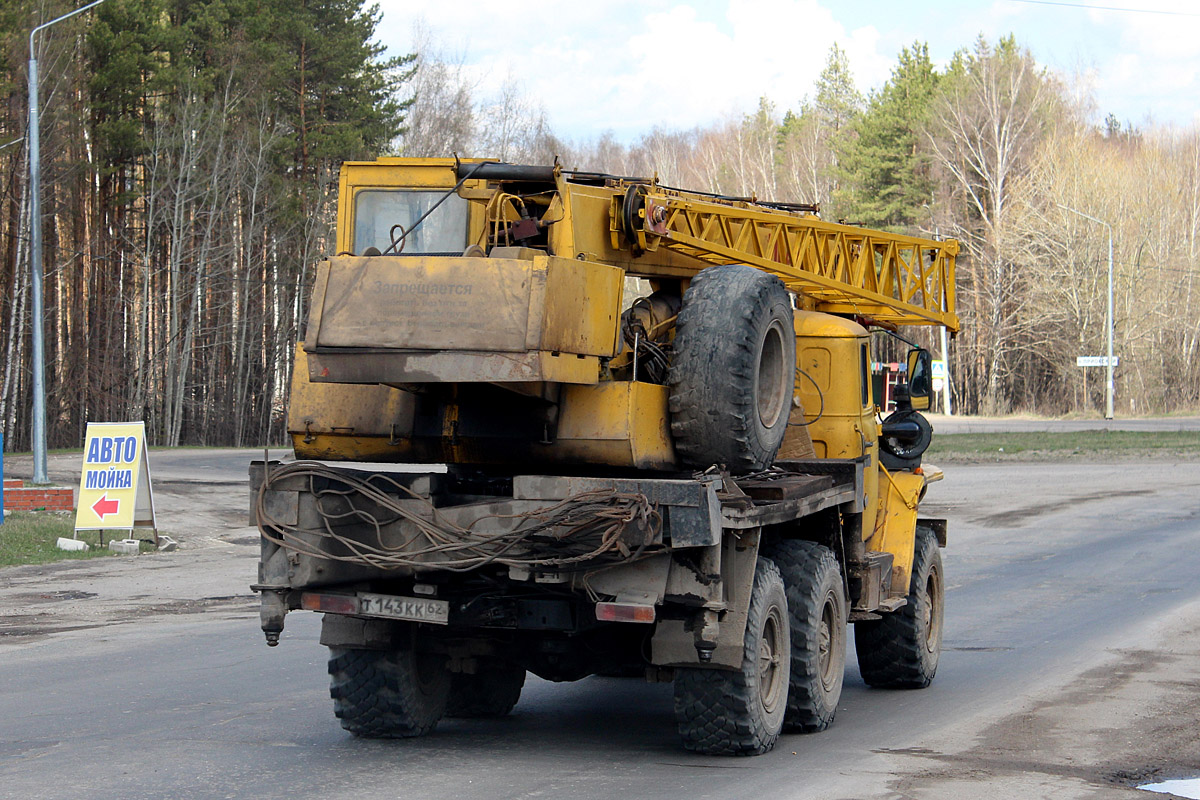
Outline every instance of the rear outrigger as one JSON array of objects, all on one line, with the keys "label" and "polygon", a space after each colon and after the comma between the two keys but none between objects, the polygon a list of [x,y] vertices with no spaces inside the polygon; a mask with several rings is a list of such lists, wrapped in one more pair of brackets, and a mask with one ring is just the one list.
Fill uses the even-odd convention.
[{"label": "rear outrigger", "polygon": [[528,672],[555,682],[611,673],[674,681],[676,719],[685,748],[710,754],[759,754],[772,748],[782,730],[819,731],[832,723],[842,686],[848,625],[853,622],[860,672],[871,685],[920,689],[934,678],[940,649],[946,521],[919,517],[918,503],[941,472],[921,460],[932,430],[921,414],[931,397],[929,353],[913,348],[897,411],[880,422],[870,386],[870,327],[956,324],[952,274],[958,245],[825,222],[814,208],[675,190],[654,181],[477,160],[383,159],[342,167],[336,256],[319,264],[304,343],[298,347],[288,419],[297,461],[252,464],[252,518],[263,534],[258,589],[268,644],[277,644],[289,610],[321,611],[336,713],[345,729],[362,736],[409,737],[429,732],[443,716],[499,716],[514,708]]}]

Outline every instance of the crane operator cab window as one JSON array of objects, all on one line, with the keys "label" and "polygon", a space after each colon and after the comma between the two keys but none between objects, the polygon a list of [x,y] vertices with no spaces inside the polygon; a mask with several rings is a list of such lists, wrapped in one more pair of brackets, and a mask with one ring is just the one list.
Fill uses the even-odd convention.
[{"label": "crane operator cab window", "polygon": [[[360,191],[355,195],[353,252],[361,255],[371,246],[386,254],[461,255],[467,244],[468,232],[468,202],[455,194],[445,197],[446,191],[369,189]],[[414,224],[444,197],[444,201],[413,230]],[[393,247],[393,240],[404,239]]]},{"label": "crane operator cab window", "polygon": [[869,344],[864,341],[860,346],[860,388],[862,399],[862,405],[864,408],[874,405],[874,401],[872,396],[871,367]]}]

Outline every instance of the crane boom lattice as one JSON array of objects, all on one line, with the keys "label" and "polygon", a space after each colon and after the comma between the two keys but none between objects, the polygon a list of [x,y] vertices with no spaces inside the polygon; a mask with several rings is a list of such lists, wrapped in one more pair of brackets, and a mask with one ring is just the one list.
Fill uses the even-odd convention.
[{"label": "crane boom lattice", "polygon": [[813,215],[763,206],[750,201],[726,201],[670,190],[636,187],[621,200],[621,209],[614,208],[614,238],[620,225],[637,247],[648,251],[664,247],[710,264],[746,263],[778,276],[789,289],[810,298],[818,311],[865,316],[900,325],[943,325],[952,331],[958,331],[953,278],[958,242],[926,239],[825,221]]}]

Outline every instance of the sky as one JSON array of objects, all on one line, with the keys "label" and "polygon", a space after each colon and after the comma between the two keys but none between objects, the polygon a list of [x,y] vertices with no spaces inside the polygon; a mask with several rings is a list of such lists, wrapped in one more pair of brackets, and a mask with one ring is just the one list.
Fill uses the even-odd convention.
[{"label": "sky", "polygon": [[377,37],[395,55],[411,52],[419,26],[445,55],[463,65],[480,98],[496,92],[506,81],[515,80],[529,96],[543,105],[554,133],[573,141],[589,141],[608,131],[628,144],[654,128],[687,129],[750,113],[764,95],[781,112],[799,107],[812,88],[834,42],[846,50],[858,88],[865,93],[885,83],[901,48],[916,41],[927,42],[935,65],[944,66],[956,50],[969,47],[980,34],[992,41],[1011,33],[1041,64],[1061,74],[1075,92],[1091,100],[1097,123],[1110,112],[1123,122],[1184,127],[1200,124],[1200,3],[1195,0],[831,0],[544,0],[526,5],[478,0],[378,0],[383,14]]}]

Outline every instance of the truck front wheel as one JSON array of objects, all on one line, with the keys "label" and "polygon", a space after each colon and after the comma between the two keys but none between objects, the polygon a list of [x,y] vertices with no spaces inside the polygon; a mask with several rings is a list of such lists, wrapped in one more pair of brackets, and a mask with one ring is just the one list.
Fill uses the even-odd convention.
[{"label": "truck front wheel", "polygon": [[779,569],[769,559],[759,558],[757,562],[744,639],[741,670],[682,668],[675,670],[674,705],[678,729],[686,749],[710,755],[758,755],[772,749],[782,729],[786,708],[791,655],[788,616],[788,603]]},{"label": "truck front wheel", "polygon": [[882,620],[856,623],[855,639],[860,671],[865,682],[870,686],[893,688],[925,688],[933,680],[939,660],[944,606],[943,565],[935,533],[927,527],[918,525],[916,529],[915,550],[910,588],[906,605],[897,611],[885,614]]},{"label": "truck front wheel", "polygon": [[387,651],[330,647],[329,669],[335,713],[343,728],[357,736],[372,738],[404,738],[420,736],[432,730],[445,713],[451,684],[451,676],[441,656],[408,649]]}]

